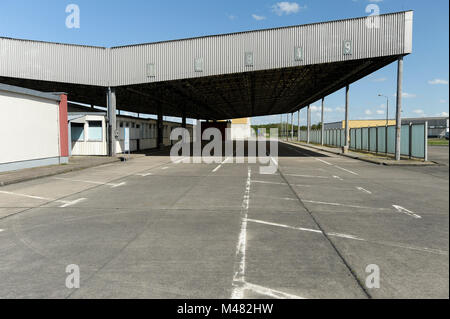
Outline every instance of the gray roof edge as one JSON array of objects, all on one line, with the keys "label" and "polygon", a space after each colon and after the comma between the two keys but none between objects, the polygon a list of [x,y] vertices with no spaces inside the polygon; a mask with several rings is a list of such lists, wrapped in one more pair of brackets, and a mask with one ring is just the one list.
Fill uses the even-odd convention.
[{"label": "gray roof edge", "polygon": [[63,93],[51,93],[43,92],[39,91],[11,85],[5,84],[0,83],[0,91],[4,91],[9,92],[38,97],[59,102],[61,99],[59,95]]}]

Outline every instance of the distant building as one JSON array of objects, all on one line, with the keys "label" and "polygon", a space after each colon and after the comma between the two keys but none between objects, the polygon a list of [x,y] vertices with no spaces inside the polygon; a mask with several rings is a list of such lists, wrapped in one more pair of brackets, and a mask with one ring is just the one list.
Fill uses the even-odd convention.
[{"label": "distant building", "polygon": [[234,140],[248,139],[252,136],[251,131],[251,123],[250,118],[241,118],[237,119],[233,119],[231,125],[231,138]]},{"label": "distant building", "polygon": [[[349,127],[352,128],[370,127],[381,126],[385,126],[386,124],[386,119],[374,119],[372,120],[349,120]],[[345,120],[337,122],[327,123],[324,124],[324,128],[325,130],[330,129],[344,129],[345,127]],[[394,119],[388,121],[388,125],[394,125],[396,124],[396,120]]]},{"label": "distant building", "polygon": [[[416,124],[420,124],[428,122],[428,137],[444,137],[446,132],[448,132],[449,128],[449,117],[423,117],[419,118],[402,118],[402,125],[409,124],[409,123]],[[385,126],[386,124],[386,119],[371,119],[367,120],[349,120],[349,127],[352,128],[368,127]],[[345,121],[332,122],[324,124],[325,130],[332,129],[341,129],[345,128]],[[388,125],[396,125],[396,119],[392,119],[388,121]]]},{"label": "distant building", "polygon": [[445,133],[449,131],[449,117],[422,117],[420,118],[406,118],[402,119],[402,124],[410,124],[408,123],[416,124],[420,124],[428,121],[428,137],[436,138],[437,137],[445,137]]}]

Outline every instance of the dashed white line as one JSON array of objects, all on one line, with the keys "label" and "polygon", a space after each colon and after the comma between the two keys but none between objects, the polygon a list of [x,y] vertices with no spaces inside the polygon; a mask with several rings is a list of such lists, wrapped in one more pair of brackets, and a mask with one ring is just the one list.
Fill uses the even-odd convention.
[{"label": "dashed white line", "polygon": [[118,183],[120,184],[114,183],[101,182],[86,180],[82,180],[66,178],[61,178],[55,177],[52,179],[60,180],[64,180],[68,181],[84,183],[100,185],[104,185],[113,187],[113,188],[125,185],[126,183],[127,182]]},{"label": "dashed white line", "polygon": [[351,174],[359,176],[359,174],[350,170],[343,168],[337,165],[335,165],[333,166],[339,169],[347,172]]},{"label": "dashed white line", "polygon": [[83,201],[87,199],[85,198],[81,198],[74,200],[75,201],[68,202],[58,207],[63,208],[68,207],[74,205]]},{"label": "dashed white line", "polygon": [[403,213],[409,216],[413,217],[417,219],[421,219],[422,217],[419,215],[401,206],[395,205],[392,206],[398,211],[398,212]]},{"label": "dashed white line", "polygon": [[[448,252],[446,251],[424,247],[419,247],[406,245],[395,243],[383,241],[377,241],[369,240],[352,235],[332,232],[330,233],[326,233],[328,236],[359,241],[388,246],[393,247],[406,249],[419,251],[437,254],[444,255],[448,255]],[[295,227],[287,225],[280,224],[262,221],[258,220],[248,219],[249,222],[256,222],[262,224],[296,230],[312,232],[322,234],[324,233],[320,230],[316,230],[307,228]]]},{"label": "dashed white line", "polygon": [[223,162],[214,169],[213,170],[212,172],[214,173],[218,171],[223,165],[224,164],[231,158],[229,157],[227,157]]},{"label": "dashed white line", "polygon": [[252,183],[270,184],[277,185],[283,185],[288,186],[288,184],[284,183],[277,182],[261,181],[257,180],[253,180]]},{"label": "dashed white line", "polygon": [[248,167],[248,173],[244,195],[242,204],[241,215],[241,228],[239,238],[236,249],[236,258],[235,273],[233,279],[233,288],[231,298],[234,299],[242,299],[244,292],[245,275],[246,259],[247,226],[247,219],[249,206],[251,185],[251,169],[252,168]]},{"label": "dashed white line", "polygon": [[273,289],[245,282],[243,288],[244,289],[252,290],[253,291],[257,293],[277,299],[306,299],[304,298],[296,295],[290,294]]},{"label": "dashed white line", "polygon": [[325,202],[309,200],[302,200],[303,202],[321,205],[338,206],[354,208],[366,209],[381,210],[390,210],[387,208],[379,208],[369,207],[354,205],[343,204],[339,203]]},{"label": "dashed white line", "polygon": [[18,193],[11,192],[5,191],[0,191],[0,193],[11,195],[22,197],[30,198],[34,199],[43,200],[52,201],[55,199],[48,198],[37,196],[30,195]]},{"label": "dashed white line", "polygon": [[153,175],[153,173],[143,173],[141,174],[136,174],[136,176],[140,176],[145,177]]},{"label": "dashed white line", "polygon": [[328,177],[326,176],[320,176],[310,175],[306,175],[290,174],[285,174],[283,175],[296,177],[313,178],[324,179],[328,179]]},{"label": "dashed white line", "polygon": [[357,189],[368,194],[372,194],[372,192],[367,190],[362,187],[356,187]]},{"label": "dashed white line", "polygon": [[247,221],[255,223],[263,224],[273,226],[284,228],[288,228],[289,229],[305,231],[318,233],[322,233],[322,231],[308,228],[304,228],[291,226],[287,225],[269,222],[259,220],[251,219],[247,219]]},{"label": "dashed white line", "polygon": [[0,232],[3,232],[4,230],[5,229],[0,229]]},{"label": "dashed white line", "polygon": [[168,167],[164,167],[160,169],[165,170],[169,169],[169,167]]},{"label": "dashed white line", "polygon": [[340,177],[335,175],[333,177],[334,179],[338,179],[338,180],[342,181],[344,180]]},{"label": "dashed white line", "polygon": [[326,161],[321,159],[315,158],[316,160],[331,166],[334,165]]}]

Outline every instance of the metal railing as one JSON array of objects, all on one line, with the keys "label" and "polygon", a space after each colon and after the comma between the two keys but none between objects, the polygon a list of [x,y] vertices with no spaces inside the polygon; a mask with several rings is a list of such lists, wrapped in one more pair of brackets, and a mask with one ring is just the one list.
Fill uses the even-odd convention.
[{"label": "metal railing", "polygon": [[[379,154],[395,154],[396,125],[384,126],[355,128],[350,129],[350,137],[349,149],[357,151],[364,151]],[[401,155],[411,158],[418,158],[428,160],[428,154],[427,150],[428,142],[428,122],[418,124],[407,124],[401,126]],[[345,146],[345,129],[330,129],[324,131],[324,145],[337,147],[341,147]],[[310,130],[309,143],[321,144],[321,130]],[[306,142],[307,140],[307,131],[300,131],[300,140]]]}]

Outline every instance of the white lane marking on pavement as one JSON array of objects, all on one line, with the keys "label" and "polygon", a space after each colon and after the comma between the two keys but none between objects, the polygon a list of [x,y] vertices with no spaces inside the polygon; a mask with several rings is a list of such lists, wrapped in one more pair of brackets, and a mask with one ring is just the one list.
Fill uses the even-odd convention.
[{"label": "white lane marking on pavement", "polygon": [[33,199],[49,201],[53,201],[66,204],[66,203],[70,203],[68,201],[60,200],[56,200],[52,198],[48,198],[37,196],[24,194],[11,192],[4,191],[0,191],[0,193],[6,194],[14,196],[24,197]]},{"label": "white lane marking on pavement", "polygon": [[169,167],[168,167],[164,167],[160,169],[165,170],[169,169]]},{"label": "white lane marking on pavement", "polygon": [[417,219],[421,219],[422,217],[420,215],[416,214],[413,212],[401,206],[395,205],[392,206],[398,211],[398,212],[403,213],[410,216],[415,218]]},{"label": "white lane marking on pavement", "polygon": [[242,299],[244,292],[243,285],[245,282],[246,253],[247,231],[247,219],[250,199],[251,181],[251,169],[252,168],[248,167],[248,173],[241,211],[241,228],[238,243],[236,249],[237,266],[235,264],[235,273],[233,279],[233,288],[231,298],[234,299]]},{"label": "white lane marking on pavement", "polygon": [[314,178],[324,179],[328,179],[328,177],[326,176],[322,176],[306,175],[290,174],[285,174],[283,175],[297,177]]},{"label": "white lane marking on pavement", "polygon": [[0,229],[0,232],[3,232],[4,230],[5,229]]},{"label": "white lane marking on pavement", "polygon": [[59,180],[63,180],[76,182],[92,184],[100,185],[104,185],[113,187],[113,188],[125,185],[127,183],[123,182],[118,184],[116,183],[98,182],[96,181],[82,180],[66,178],[62,178],[54,177],[53,179]]},{"label": "white lane marking on pavement", "polygon": [[173,162],[173,164],[178,164],[185,160],[187,157],[182,157],[182,158]]},{"label": "white lane marking on pavement", "polygon": [[347,169],[341,167],[337,165],[334,165],[335,167],[341,170],[345,171],[354,175],[360,176],[359,175],[359,174]]},{"label": "white lane marking on pavement", "polygon": [[63,208],[71,206],[81,202],[87,199],[85,198],[79,198],[79,199],[69,202],[67,202],[64,204],[59,207],[62,208]]},{"label": "white lane marking on pavement", "polygon": [[357,189],[368,194],[372,194],[372,192],[367,190],[362,187],[356,187]]},{"label": "white lane marking on pavement", "polygon": [[125,182],[121,182],[121,183],[113,185],[112,188],[114,188],[122,186],[126,184]]},{"label": "white lane marking on pavement", "polygon": [[352,171],[339,166],[328,162],[321,159],[315,158],[316,160],[326,164],[330,166],[333,166],[341,170],[345,171],[354,175],[360,175],[357,173]]},{"label": "white lane marking on pavement", "polygon": [[[423,247],[419,247],[400,244],[390,242],[380,241],[375,241],[369,240],[352,235],[339,233],[327,233],[328,236],[336,237],[360,241],[393,247],[413,250],[431,253],[443,255],[448,255],[448,252],[440,250]],[[285,225],[268,222],[250,219],[247,220],[250,222],[254,222],[268,225],[273,226],[286,228],[296,230],[306,231],[323,234],[323,232],[319,230],[316,230],[305,228],[296,227]]]},{"label": "white lane marking on pavement", "polygon": [[360,238],[356,236],[346,234],[336,233],[327,233],[328,236],[331,236],[343,238],[356,240],[361,241],[367,241],[364,239]]},{"label": "white lane marking on pavement", "polygon": [[316,160],[331,166],[334,165],[326,161],[321,159],[315,158]]},{"label": "white lane marking on pavement", "polygon": [[288,186],[288,184],[284,183],[276,182],[262,181],[256,180],[252,180],[252,183],[270,184],[279,185],[283,185]]},{"label": "white lane marking on pavement", "polygon": [[352,205],[336,203],[325,202],[309,200],[302,200],[303,202],[322,205],[338,206],[354,208],[370,209],[379,210],[388,210],[388,208],[379,208],[360,206],[356,205]]},{"label": "white lane marking on pavement", "polygon": [[270,157],[270,158],[277,167],[278,165],[278,161],[276,160],[272,157]]},{"label": "white lane marking on pavement", "polygon": [[305,231],[318,233],[322,233],[322,231],[308,228],[297,227],[281,224],[263,221],[262,220],[248,219],[246,220],[250,222],[256,223],[273,226],[284,228],[288,228],[289,229]]},{"label": "white lane marking on pavement", "polygon": [[305,299],[305,298],[295,295],[286,293],[273,289],[245,282],[243,289],[246,289],[251,290],[259,294],[265,295],[273,298],[280,299]]},{"label": "white lane marking on pavement", "polygon": [[136,174],[136,176],[139,176],[146,177],[154,174],[152,173],[144,173],[140,174]]},{"label": "white lane marking on pavement", "polygon": [[229,157],[227,157],[224,161],[220,162],[222,163],[216,167],[212,172],[214,172],[214,173],[218,171],[222,166],[224,164],[231,158]]},{"label": "white lane marking on pavement", "polygon": [[342,181],[344,180],[340,177],[335,175],[332,177],[341,181]]},{"label": "white lane marking on pavement", "polygon": [[0,193],[5,194],[17,196],[29,198],[41,200],[46,200],[53,201],[53,199],[49,198],[42,197],[38,196],[29,195],[25,194],[11,192],[5,191],[0,191]]}]

